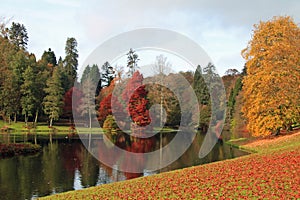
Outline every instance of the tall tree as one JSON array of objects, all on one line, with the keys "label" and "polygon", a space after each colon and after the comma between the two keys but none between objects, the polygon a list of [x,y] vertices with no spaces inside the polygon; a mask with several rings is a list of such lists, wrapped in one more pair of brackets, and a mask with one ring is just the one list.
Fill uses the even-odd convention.
[{"label": "tall tree", "polygon": [[82,102],[80,106],[81,114],[82,116],[87,117],[88,117],[89,123],[89,128],[92,128],[92,115],[96,113],[95,102],[95,93],[96,85],[91,79],[91,77],[89,77],[83,82],[82,87],[82,94],[83,92]]},{"label": "tall tree", "polygon": [[[207,129],[209,125],[211,114],[211,107],[210,94],[206,83],[204,77],[207,74],[203,74],[202,71],[201,67],[199,64],[195,72],[193,86],[196,96],[197,96],[199,105],[200,111],[199,123],[198,128],[204,132],[206,132]],[[207,70],[210,71],[212,70]]]},{"label": "tall tree", "polygon": [[196,70],[195,72],[193,86],[194,90],[200,104],[204,105],[208,105],[210,100],[210,98],[209,91],[205,82],[204,75],[202,73],[202,69],[200,65],[198,65]]},{"label": "tall tree", "polygon": [[14,44],[16,48],[20,49],[24,49],[24,51],[27,47],[28,37],[27,31],[24,25],[22,24],[13,22],[12,25],[9,30],[9,37],[10,41]]},{"label": "tall tree", "polygon": [[52,127],[53,121],[54,120],[58,120],[60,115],[61,114],[64,102],[63,101],[63,90],[61,82],[61,78],[60,76],[61,72],[59,68],[56,68],[53,73],[52,78],[48,79],[46,84],[47,86],[45,89],[46,95],[43,102],[44,107],[44,111],[48,116],[50,121],[49,126]]},{"label": "tall tree", "polygon": [[126,88],[123,93],[122,96],[126,103],[127,102],[128,102],[127,107],[127,112],[128,114],[131,118],[133,122],[133,125],[144,126],[148,125],[151,121],[149,113],[149,101],[147,98],[148,91],[145,89],[145,85],[143,85],[143,75],[138,72],[140,71],[136,71],[131,78],[126,86]]},{"label": "tall tree", "polygon": [[163,118],[164,120],[163,113],[163,107],[165,95],[165,88],[162,86],[164,77],[169,73],[171,65],[168,61],[167,63],[167,57],[166,57],[161,54],[162,55],[157,56],[156,59],[154,67],[154,70],[157,75],[157,76],[159,83],[157,92],[160,99],[160,118],[159,116],[160,122],[160,127],[164,126],[163,125]]},{"label": "tall tree", "polygon": [[57,62],[56,57],[54,51],[51,50],[51,48],[49,48],[48,51],[44,51],[43,56],[42,54],[41,60],[42,60],[44,65],[48,67],[46,68],[51,72],[51,76],[52,75],[54,68],[55,67],[57,66]]},{"label": "tall tree", "polygon": [[220,77],[217,73],[216,70],[215,66],[211,63],[207,63],[209,64],[203,69],[204,74],[204,79],[210,94],[210,103],[211,103],[209,107],[213,107],[212,113],[213,119],[211,120],[215,121],[218,114],[219,113],[225,111],[222,109],[225,109],[226,105],[224,105],[226,101],[226,94],[222,91],[224,91],[224,87]]},{"label": "tall tree", "polygon": [[14,120],[16,123],[17,117],[17,115],[20,114],[21,108],[21,104],[20,102],[22,94],[21,91],[21,85],[23,84],[24,80],[23,74],[29,64],[29,53],[22,50],[18,50],[16,54],[12,56],[12,60],[9,64],[10,70],[10,74],[7,75],[11,78],[11,82],[6,82],[6,84],[9,84],[8,88],[11,87],[11,90],[7,92],[11,93],[9,100],[11,103],[7,104],[11,106],[12,113],[10,113],[14,115]]},{"label": "tall tree", "polygon": [[81,78],[80,83],[83,84],[88,78],[90,74],[91,68],[89,65],[87,65],[84,70]]},{"label": "tall tree", "polygon": [[243,80],[244,104],[242,110],[248,122],[247,128],[254,136],[267,135],[274,133],[279,133],[281,128],[290,127],[292,124],[300,121],[300,95],[299,91],[300,79],[300,72],[299,68],[300,58],[300,29],[291,17],[275,17],[271,20],[254,25],[253,37],[248,44],[247,48],[241,52],[246,61],[247,74]]},{"label": "tall tree", "polygon": [[138,63],[139,59],[137,54],[131,47],[129,51],[127,54],[127,61],[128,73],[127,71],[128,77],[132,77],[134,73],[135,73],[138,68],[137,61]]},{"label": "tall tree", "polygon": [[[12,81],[14,80],[13,74],[11,73],[12,69],[10,64],[14,58],[14,55],[15,57],[17,51],[13,44],[11,43],[6,35],[8,35],[8,31],[5,27],[5,24],[1,24],[1,32],[3,32],[1,36],[0,37],[0,111],[3,119],[7,119],[7,116],[11,115],[11,110],[13,109],[13,105],[12,104],[15,102],[12,102],[10,96],[13,89]],[[7,120],[10,120],[9,116]],[[11,106],[8,107],[8,105],[11,105]]]},{"label": "tall tree", "polygon": [[[81,116],[81,112],[79,106],[80,104],[81,106],[83,94],[81,90],[75,86],[70,89],[64,94],[64,101],[63,114],[64,116],[69,118],[72,123],[73,119],[73,114],[77,116]],[[74,105],[75,107],[72,106]]]},{"label": "tall tree", "polygon": [[64,60],[64,64],[66,75],[67,73],[69,83],[68,84],[68,89],[72,87],[73,87],[75,80],[76,82],[78,63],[78,57],[77,42],[75,38],[71,37],[72,38],[68,38],[66,42],[65,51],[66,56]]},{"label": "tall tree", "polygon": [[[96,87],[95,90],[95,97],[97,97],[98,96],[100,91],[102,87],[101,86],[102,81],[101,80],[101,76],[98,66],[99,65],[93,64],[91,68],[90,73],[91,80],[95,86]],[[111,80],[110,81],[111,83]]]},{"label": "tall tree", "polygon": [[35,61],[35,57],[33,57],[32,64],[27,67],[27,68],[23,74],[24,79],[24,83],[21,86],[21,99],[22,113],[24,116],[26,125],[27,125],[28,119],[29,116],[33,116],[33,114],[37,113],[41,102],[39,98],[40,98],[39,84],[37,74],[34,69],[35,67],[36,62]]},{"label": "tall tree", "polygon": [[101,85],[102,87],[106,87],[110,85],[111,82],[114,78],[115,77],[113,68],[110,64],[109,62],[106,62],[102,65],[101,70]]}]

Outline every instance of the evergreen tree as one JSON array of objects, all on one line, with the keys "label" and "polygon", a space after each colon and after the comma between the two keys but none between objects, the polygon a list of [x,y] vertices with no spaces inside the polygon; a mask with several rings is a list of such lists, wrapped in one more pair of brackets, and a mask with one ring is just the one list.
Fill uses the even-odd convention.
[{"label": "evergreen tree", "polygon": [[76,82],[78,63],[78,55],[77,46],[77,42],[75,38],[68,38],[66,42],[65,51],[66,56],[64,60],[64,63],[65,71],[68,77],[68,89],[72,87],[73,87],[75,80]]},{"label": "evergreen tree", "polygon": [[37,112],[39,105],[40,101],[39,100],[39,95],[40,91],[38,90],[39,88],[39,84],[36,71],[36,70],[33,69],[36,68],[36,59],[35,57],[32,53],[29,57],[29,64],[23,75],[24,82],[21,86],[21,101],[22,113],[24,116],[25,122],[27,126],[28,118],[29,116],[33,116],[34,112]]},{"label": "evergreen tree", "polygon": [[10,41],[14,44],[17,49],[24,49],[24,51],[27,47],[28,37],[27,31],[24,25],[22,24],[13,22],[11,28],[9,30],[9,37]]},{"label": "evergreen tree", "polygon": [[96,86],[95,93],[95,97],[97,97],[98,96],[100,91],[102,87],[101,86],[100,72],[98,66],[99,65],[93,64],[91,68],[88,64],[84,70],[81,79],[81,84],[82,84],[88,79],[90,79],[93,84],[94,85]]},{"label": "evergreen tree", "polygon": [[24,82],[22,86],[21,87],[22,96],[21,98],[22,114],[24,115],[25,119],[25,123],[27,126],[28,118],[28,117],[33,115],[35,108],[36,110],[37,98],[37,89],[35,83],[35,81],[36,77],[32,67],[30,66],[28,66],[24,73]]},{"label": "evergreen tree", "polygon": [[14,120],[16,123],[17,117],[17,115],[20,114],[21,108],[21,95],[22,97],[21,88],[22,83],[23,85],[24,79],[23,74],[25,71],[28,65],[30,65],[29,60],[29,55],[28,53],[23,51],[24,50],[19,50],[14,56],[13,54],[12,60],[9,64],[9,65],[11,69],[10,74],[8,74],[11,80],[11,82],[6,82],[6,84],[12,85],[7,87],[8,88],[12,87],[11,88],[11,90],[6,92],[12,93],[11,94],[10,98],[9,96],[9,101],[11,101],[12,102],[8,104],[11,105],[12,114],[14,115]]},{"label": "evergreen tree", "polygon": [[106,87],[110,85],[111,81],[113,80],[115,76],[114,77],[114,72],[113,68],[110,64],[109,62],[106,62],[102,65],[101,70],[101,85],[102,87]]},{"label": "evergreen tree", "polygon": [[54,69],[55,66],[56,68],[57,64],[55,53],[50,49],[52,48],[49,48],[48,51],[44,51],[43,55],[42,55],[41,59],[43,62],[43,63],[50,72],[52,76],[52,74]]},{"label": "evergreen tree", "polygon": [[204,105],[208,105],[210,100],[210,98],[209,91],[205,82],[204,75],[202,74],[202,70],[200,65],[198,65],[196,70],[195,72],[193,86],[195,93],[198,99],[199,104]]},{"label": "evergreen tree", "polygon": [[[209,91],[206,83],[204,78],[205,74],[202,74],[202,70],[200,65],[198,65],[196,70],[195,72],[193,86],[196,96],[197,96],[200,110],[199,122],[198,129],[202,130],[205,133],[209,125],[211,114],[211,104]],[[209,73],[213,73],[212,69],[208,68],[206,68],[206,72]]]},{"label": "evergreen tree", "polygon": [[96,88],[95,89],[95,97],[97,97],[98,96],[100,91],[102,87],[101,86],[100,72],[98,66],[99,65],[93,64],[91,68],[90,75],[92,83],[94,84]]},{"label": "evergreen tree", "polygon": [[139,60],[138,56],[134,50],[130,48],[129,52],[127,54],[127,66],[129,69],[128,73],[128,77],[132,77],[135,72],[137,69],[138,68],[137,63]]},{"label": "evergreen tree", "polygon": [[80,83],[83,84],[88,78],[90,74],[91,68],[89,65],[87,65],[84,70],[81,78]]},{"label": "evergreen tree", "polygon": [[63,90],[64,88],[64,92],[65,94],[68,90],[69,92],[70,87],[69,89],[70,86],[69,81],[69,76],[68,76],[66,71],[65,70],[64,65],[63,67],[63,62],[59,61],[58,64],[57,68],[58,68],[61,73],[60,77],[62,86]]},{"label": "evergreen tree", "polygon": [[46,95],[43,102],[44,108],[44,112],[48,115],[50,122],[49,124],[51,128],[52,126],[53,120],[58,120],[61,113],[64,102],[63,101],[63,90],[61,82],[61,71],[58,67],[57,69],[55,69],[51,78],[47,80],[47,84],[46,82],[47,87],[44,89],[46,93]]}]

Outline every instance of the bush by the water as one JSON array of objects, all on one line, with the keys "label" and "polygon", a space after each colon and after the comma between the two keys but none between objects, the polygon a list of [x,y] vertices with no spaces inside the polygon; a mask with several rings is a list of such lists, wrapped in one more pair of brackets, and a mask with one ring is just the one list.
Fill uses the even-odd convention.
[{"label": "bush by the water", "polygon": [[13,143],[9,144],[0,144],[0,158],[3,157],[8,157],[18,155],[24,155],[36,153],[40,151],[41,150],[41,146],[28,143]]}]

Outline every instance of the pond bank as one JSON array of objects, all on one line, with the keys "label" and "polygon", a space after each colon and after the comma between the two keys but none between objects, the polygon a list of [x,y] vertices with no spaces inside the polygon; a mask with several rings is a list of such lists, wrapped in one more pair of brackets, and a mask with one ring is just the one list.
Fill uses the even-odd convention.
[{"label": "pond bank", "polygon": [[253,141],[249,143],[244,142],[240,147],[252,151],[258,152],[250,155],[228,160],[183,169],[145,177],[93,187],[87,189],[69,192],[46,197],[40,199],[191,199],[214,198],[277,198],[281,199],[286,198],[300,198],[300,175],[300,170],[299,166],[300,158],[300,133],[293,133],[295,134],[280,137]]}]

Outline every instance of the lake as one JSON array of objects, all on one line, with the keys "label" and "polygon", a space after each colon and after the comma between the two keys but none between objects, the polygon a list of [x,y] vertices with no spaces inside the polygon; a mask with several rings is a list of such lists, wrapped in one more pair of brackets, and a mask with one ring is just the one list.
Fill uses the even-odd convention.
[{"label": "lake", "polygon": [[[111,168],[98,161],[95,157],[91,155],[78,136],[72,137],[66,136],[32,135],[22,136],[24,135],[4,134],[0,135],[0,142],[36,142],[42,146],[42,151],[34,155],[20,156],[8,158],[0,158],[0,189],[1,199],[30,199],[67,191],[80,189],[103,184],[139,177],[182,168],[246,155],[247,153],[231,147],[219,141],[208,155],[199,160],[198,154],[205,134],[197,133],[191,145],[183,155],[169,165],[159,170],[153,171],[145,170],[141,173],[130,173],[136,168],[141,166],[146,161],[138,157],[137,160],[128,159],[126,163],[129,172],[118,171],[118,165],[117,163]],[[122,135],[113,141],[126,151],[137,152],[153,151],[159,149],[160,145],[160,137],[155,137],[138,140],[126,137]],[[92,135],[98,139],[92,141],[91,148],[97,151],[99,156],[110,158],[118,155],[106,155],[101,146],[105,145],[103,139],[103,135]],[[166,133],[162,135],[162,145],[165,146],[173,139],[176,133]],[[173,151],[171,149],[165,156],[172,155]]]}]

